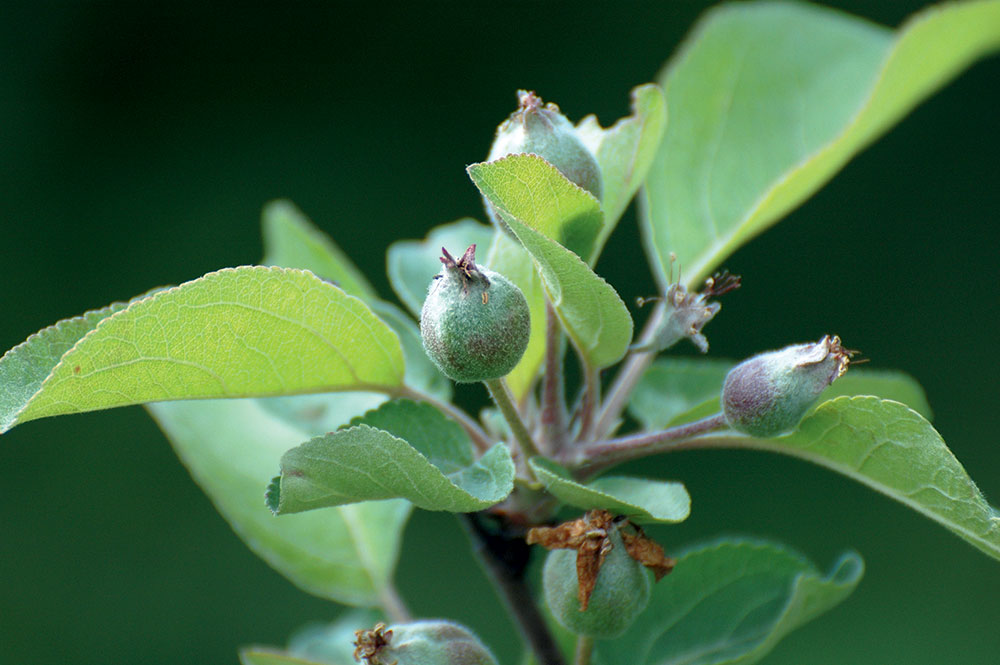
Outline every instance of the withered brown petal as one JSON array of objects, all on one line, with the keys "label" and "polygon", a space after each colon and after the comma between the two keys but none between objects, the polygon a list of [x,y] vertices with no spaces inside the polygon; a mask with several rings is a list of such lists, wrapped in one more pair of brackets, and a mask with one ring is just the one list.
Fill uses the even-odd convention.
[{"label": "withered brown petal", "polygon": [[670,573],[676,564],[676,560],[666,556],[662,546],[648,538],[643,532],[632,533],[622,530],[622,537],[626,550],[632,558],[652,570],[656,581]]}]

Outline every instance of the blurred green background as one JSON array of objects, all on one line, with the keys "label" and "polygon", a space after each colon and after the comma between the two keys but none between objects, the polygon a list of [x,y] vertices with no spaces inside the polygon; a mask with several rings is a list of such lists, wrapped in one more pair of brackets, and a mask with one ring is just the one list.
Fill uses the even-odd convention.
[{"label": "blurred green background", "polygon": [[[391,295],[384,273],[384,248],[397,237],[422,237],[431,226],[483,211],[462,167],[486,156],[494,127],[514,108],[516,88],[527,87],[556,102],[574,120],[594,111],[605,126],[628,111],[628,89],[651,79],[706,4],[693,2],[340,4],[63,2],[4,4],[0,79],[0,347],[6,349],[58,319],[215,269],[259,260],[259,207],[273,197],[291,197],[357,261],[384,295]],[[708,329],[713,355],[736,358],[835,331],[880,367],[904,368],[923,382],[936,413],[936,425],[988,497],[1000,503],[1000,450],[996,434],[998,287],[996,276],[1000,203],[1000,58],[975,66],[847,167],[820,194],[726,262],[745,284]],[[151,420],[139,407],[29,423],[0,440],[3,500],[0,504],[0,663],[236,663],[235,647],[252,642],[279,644],[302,622],[334,617],[337,607],[300,592],[247,551],[188,476]],[[765,662],[777,665],[1000,663],[1000,566],[944,529],[868,489],[802,462],[759,453],[707,451],[637,465],[643,473],[685,480],[695,503],[690,521],[654,534],[670,547],[724,533],[756,533],[794,545],[825,568],[843,548],[857,548],[867,560],[867,577],[846,604],[788,637]],[[409,525],[398,584],[416,612],[468,621],[512,664],[510,624],[495,621],[494,597],[464,548],[464,538],[449,515],[417,513]],[[653,292],[630,211],[598,267],[628,302]],[[919,2],[834,2],[883,24],[897,25]],[[468,405],[484,399],[477,386],[459,390]]]}]

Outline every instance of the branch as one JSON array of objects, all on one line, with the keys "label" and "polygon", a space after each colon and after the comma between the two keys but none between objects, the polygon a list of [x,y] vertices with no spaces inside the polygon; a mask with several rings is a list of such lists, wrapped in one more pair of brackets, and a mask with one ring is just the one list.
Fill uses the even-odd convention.
[{"label": "branch", "polygon": [[[605,437],[611,433],[621,416],[631,392],[654,359],[656,354],[648,351],[634,351],[630,350],[626,356],[621,368],[607,394],[607,398],[598,416],[593,432],[595,437]],[[666,312],[666,305],[662,299],[656,303],[652,313],[647,321],[639,338],[632,346],[640,348],[647,346],[652,340]]]},{"label": "branch", "polygon": [[546,300],[546,352],[545,369],[543,377],[541,422],[543,435],[542,441],[548,454],[559,452],[565,444],[566,432],[566,417],[562,360],[562,342],[561,327],[551,303]]},{"label": "branch", "polygon": [[573,449],[563,461],[589,475],[614,465],[636,458],[644,457],[674,449],[698,447],[695,437],[726,427],[727,423],[723,414],[719,413],[697,421],[650,433],[644,433],[592,443]]},{"label": "branch", "polygon": [[499,530],[495,532],[488,530],[482,521],[483,513],[458,515],[472,543],[472,547],[508,611],[515,621],[525,643],[532,651],[539,665],[565,665],[565,661],[536,603],[532,592],[524,579],[531,551],[521,535]]}]

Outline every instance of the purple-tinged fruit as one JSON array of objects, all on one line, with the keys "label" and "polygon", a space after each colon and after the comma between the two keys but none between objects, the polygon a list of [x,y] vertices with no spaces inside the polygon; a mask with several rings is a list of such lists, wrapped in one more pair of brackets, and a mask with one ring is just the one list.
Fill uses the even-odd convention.
[{"label": "purple-tinged fruit", "polygon": [[793,430],[824,389],[845,373],[854,352],[843,347],[837,336],[825,336],[817,342],[790,346],[783,349],[753,356],[734,367],[727,375],[722,392],[722,408],[728,424],[735,430],[758,437],[773,437]]}]

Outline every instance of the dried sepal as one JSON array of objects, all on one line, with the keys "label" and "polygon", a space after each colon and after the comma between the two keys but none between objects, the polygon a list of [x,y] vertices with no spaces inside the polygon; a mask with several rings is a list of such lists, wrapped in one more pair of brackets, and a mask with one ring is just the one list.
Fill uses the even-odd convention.
[{"label": "dried sepal", "polygon": [[647,537],[641,528],[621,516],[615,516],[607,510],[595,509],[578,518],[553,527],[534,527],[528,531],[526,539],[528,544],[538,544],[548,549],[572,549],[577,551],[576,567],[578,582],[578,598],[581,610],[586,610],[602,566],[612,546],[610,535],[613,530],[618,530],[627,551],[631,558],[652,570],[657,581],[670,572],[675,564],[675,560],[666,556],[662,547]]},{"label": "dried sepal", "polygon": [[392,665],[382,663],[378,655],[381,650],[388,646],[392,637],[393,631],[388,629],[384,623],[379,622],[371,629],[355,631],[355,641],[353,642],[355,649],[353,654],[354,660],[365,665]]}]

